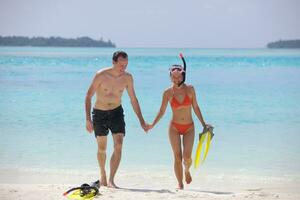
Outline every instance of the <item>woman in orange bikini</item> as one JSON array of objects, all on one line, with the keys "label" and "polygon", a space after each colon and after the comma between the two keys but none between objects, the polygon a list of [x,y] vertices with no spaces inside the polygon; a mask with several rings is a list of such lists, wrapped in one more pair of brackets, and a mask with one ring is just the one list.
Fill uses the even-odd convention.
[{"label": "woman in orange bikini", "polygon": [[[184,83],[185,79],[185,68],[180,65],[173,65],[170,69],[170,77],[172,82],[172,86],[166,89],[163,94],[162,103],[159,111],[150,128],[153,128],[158,122],[164,114],[166,109],[169,101],[172,111],[173,115],[169,127],[169,138],[172,148],[174,156],[174,169],[176,177],[178,181],[178,189],[184,189],[183,181],[183,164],[184,165],[185,180],[187,184],[191,183],[192,179],[189,169],[190,169],[192,162],[191,156],[194,142],[194,137],[195,133],[193,120],[192,117],[192,107],[203,127],[207,126],[204,121],[199,107],[197,102],[196,97],[195,91],[192,85],[188,85]],[[185,67],[184,57],[180,55],[182,59]],[[181,148],[181,144],[183,144],[183,149]],[[182,159],[184,161],[182,166]]]}]

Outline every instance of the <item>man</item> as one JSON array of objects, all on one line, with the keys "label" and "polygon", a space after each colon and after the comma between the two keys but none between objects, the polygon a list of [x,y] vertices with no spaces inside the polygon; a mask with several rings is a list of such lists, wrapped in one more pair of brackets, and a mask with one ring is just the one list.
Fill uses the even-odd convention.
[{"label": "man", "polygon": [[[110,187],[117,188],[114,182],[114,178],[120,162],[121,158],[123,138],[125,135],[125,124],[123,110],[121,103],[121,99],[124,89],[126,88],[131,101],[132,106],[138,118],[143,129],[147,131],[149,127],[145,122],[135,93],[132,75],[126,71],[128,61],[128,57],[126,53],[122,51],[118,51],[113,54],[112,62],[113,66],[101,70],[97,72],[88,90],[85,101],[86,119],[86,128],[88,132],[92,133],[94,129],[96,140],[97,138],[98,150],[97,157],[100,169],[100,181],[101,185]],[[107,181],[105,167],[106,158],[107,136],[110,129],[112,133],[114,145],[114,150],[110,162],[110,171],[108,184]],[[93,109],[92,118],[91,117],[91,99],[96,92],[96,101]]]}]

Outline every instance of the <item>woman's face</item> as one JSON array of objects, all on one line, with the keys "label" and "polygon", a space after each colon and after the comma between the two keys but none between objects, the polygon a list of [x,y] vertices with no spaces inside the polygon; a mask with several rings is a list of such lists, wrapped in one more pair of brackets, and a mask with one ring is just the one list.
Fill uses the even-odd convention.
[{"label": "woman's face", "polygon": [[171,73],[171,81],[175,84],[177,85],[181,83],[183,79],[182,72],[180,72],[177,70],[175,70],[175,71]]}]

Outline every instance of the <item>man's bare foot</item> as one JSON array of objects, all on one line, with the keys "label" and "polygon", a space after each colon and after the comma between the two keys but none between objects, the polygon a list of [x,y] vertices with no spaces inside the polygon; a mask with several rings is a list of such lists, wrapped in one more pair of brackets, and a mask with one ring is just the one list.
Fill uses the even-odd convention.
[{"label": "man's bare foot", "polygon": [[101,179],[100,184],[100,186],[107,186],[107,181],[106,176],[101,176],[100,181]]},{"label": "man's bare foot", "polygon": [[119,187],[115,185],[116,184],[112,181],[109,181],[108,186],[109,188],[113,188],[118,189]]},{"label": "man's bare foot", "polygon": [[185,180],[187,184],[190,184],[192,181],[192,179],[191,175],[189,171],[185,171]]}]

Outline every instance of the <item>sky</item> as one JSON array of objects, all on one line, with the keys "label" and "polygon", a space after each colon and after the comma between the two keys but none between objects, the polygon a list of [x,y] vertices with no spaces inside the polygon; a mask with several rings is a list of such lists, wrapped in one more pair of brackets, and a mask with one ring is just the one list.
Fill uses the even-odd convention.
[{"label": "sky", "polygon": [[94,39],[109,39],[119,47],[144,47],[153,48],[158,47],[181,48],[264,48],[268,42],[284,39],[300,39],[300,0],[179,0],[151,0],[145,1],[139,0],[26,0],[0,0],[0,36],[41,36],[45,37],[54,36],[69,38],[88,36]]}]

